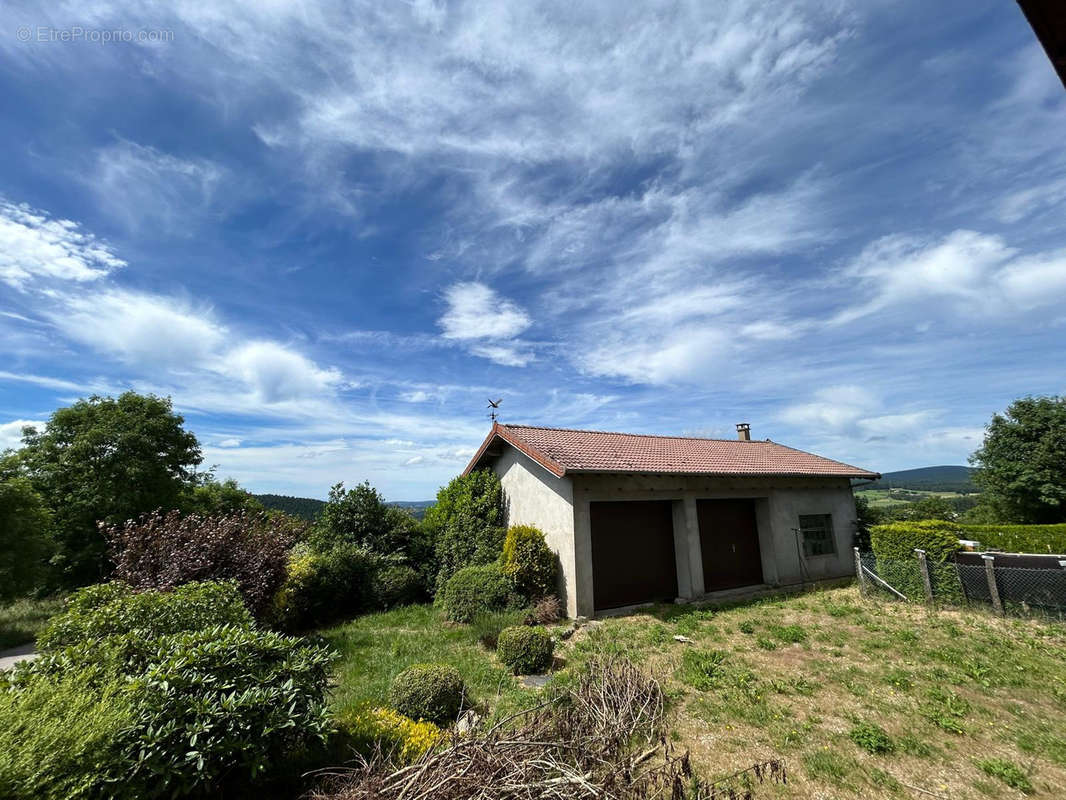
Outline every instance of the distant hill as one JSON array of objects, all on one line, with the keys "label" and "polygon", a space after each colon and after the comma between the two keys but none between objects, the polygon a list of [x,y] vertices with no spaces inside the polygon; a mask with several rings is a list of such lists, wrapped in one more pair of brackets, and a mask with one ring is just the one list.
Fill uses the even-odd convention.
[{"label": "distant hill", "polygon": [[972,468],[965,466],[941,465],[884,473],[881,480],[855,487],[858,491],[867,490],[898,488],[924,491],[970,493],[980,492],[972,480]]},{"label": "distant hill", "polygon": [[[309,521],[313,521],[321,511],[325,504],[322,500],[271,494],[257,494],[252,496],[268,509],[278,510]],[[421,519],[426,509],[434,504],[435,500],[423,501],[394,501],[386,504],[409,510],[416,518]]]},{"label": "distant hill", "polygon": [[252,496],[267,509],[278,510],[312,522],[325,504],[323,500],[272,494],[257,494]]}]

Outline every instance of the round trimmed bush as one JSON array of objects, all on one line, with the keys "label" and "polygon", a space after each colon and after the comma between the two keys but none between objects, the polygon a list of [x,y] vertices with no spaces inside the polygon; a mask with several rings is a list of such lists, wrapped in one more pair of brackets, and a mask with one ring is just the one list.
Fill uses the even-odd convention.
[{"label": "round trimmed bush", "polygon": [[511,582],[503,573],[498,563],[482,566],[472,566],[461,569],[448,579],[440,596],[441,607],[448,620],[467,623],[479,614],[503,610],[512,604],[513,595]]},{"label": "round trimmed bush", "polygon": [[459,672],[450,666],[439,664],[418,664],[404,670],[396,676],[390,688],[389,695],[390,704],[401,714],[417,721],[428,721],[441,726],[454,722],[463,708],[466,694],[466,687]]},{"label": "round trimmed bush", "polygon": [[546,544],[544,534],[533,526],[517,525],[509,528],[506,535],[501,561],[504,574],[510,578],[516,590],[528,600],[533,601],[555,592],[558,572],[558,562],[555,554]]},{"label": "round trimmed bush", "polygon": [[515,674],[536,674],[543,673],[551,666],[554,648],[554,642],[550,634],[544,628],[537,626],[514,626],[504,629],[499,635],[497,645],[497,654],[502,663],[510,667]]},{"label": "round trimmed bush", "polygon": [[423,589],[421,577],[415,569],[407,565],[394,565],[385,567],[379,572],[376,579],[378,598],[382,606],[389,608],[411,604],[419,601],[423,595]]}]

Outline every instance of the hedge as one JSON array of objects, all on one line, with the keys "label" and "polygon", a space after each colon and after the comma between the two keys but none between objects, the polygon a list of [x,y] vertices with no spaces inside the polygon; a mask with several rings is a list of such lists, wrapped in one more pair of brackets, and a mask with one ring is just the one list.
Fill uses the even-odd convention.
[{"label": "hedge", "polygon": [[558,561],[554,552],[547,546],[543,532],[533,526],[518,525],[508,528],[501,558],[501,565],[504,573],[512,582],[517,592],[530,601],[535,601],[555,592],[558,572]]},{"label": "hedge", "polygon": [[510,607],[519,605],[514,595],[512,584],[499,565],[494,563],[489,565],[464,567],[456,572],[445,584],[437,598],[438,603],[447,619],[453,622],[469,623],[476,616],[483,613],[502,611]]},{"label": "hedge", "polygon": [[873,526],[870,533],[872,549],[877,559],[877,571],[880,577],[911,600],[924,598],[924,584],[914,549],[923,549],[925,553],[935,594],[944,598],[958,596],[961,592],[956,571],[952,562],[953,554],[960,549],[958,526],[941,520],[940,521],[899,522]]},{"label": "hedge", "polygon": [[497,647],[497,654],[500,660],[516,674],[537,674],[545,672],[552,664],[553,658],[554,642],[550,634],[543,627],[521,626],[508,627],[499,633]]},{"label": "hedge", "polygon": [[440,726],[454,723],[466,702],[466,686],[460,674],[455,668],[442,664],[417,664],[399,672],[389,689],[389,701],[398,713],[416,721],[428,721]]},{"label": "hedge", "polygon": [[980,542],[983,549],[993,549],[1016,553],[1043,553],[1066,554],[1066,523],[1049,525],[954,525],[960,531],[960,538],[974,539]]}]

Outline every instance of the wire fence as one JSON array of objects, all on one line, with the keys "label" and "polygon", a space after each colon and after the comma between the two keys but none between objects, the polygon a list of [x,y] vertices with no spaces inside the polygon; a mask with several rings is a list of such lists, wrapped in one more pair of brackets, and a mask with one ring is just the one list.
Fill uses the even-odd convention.
[{"label": "wire fence", "polygon": [[[863,595],[884,597],[907,602],[990,609],[998,613],[1019,616],[1034,616],[1066,622],[1066,557],[1015,557],[1005,554],[960,553],[954,561],[938,563],[926,559],[924,553],[917,551],[913,560],[879,558],[873,553],[863,553],[855,548],[856,571]],[[1012,560],[1027,566],[1007,566]]]}]

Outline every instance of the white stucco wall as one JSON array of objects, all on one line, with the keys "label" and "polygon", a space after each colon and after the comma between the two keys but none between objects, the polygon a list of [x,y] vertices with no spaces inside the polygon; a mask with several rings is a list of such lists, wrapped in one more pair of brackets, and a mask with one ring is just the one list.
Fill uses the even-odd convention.
[{"label": "white stucco wall", "polygon": [[532,525],[544,532],[547,545],[559,555],[560,567],[559,597],[571,617],[577,615],[573,498],[570,478],[559,478],[516,449],[508,446],[491,465],[501,481],[505,496],[505,507],[508,525],[521,524]]}]

